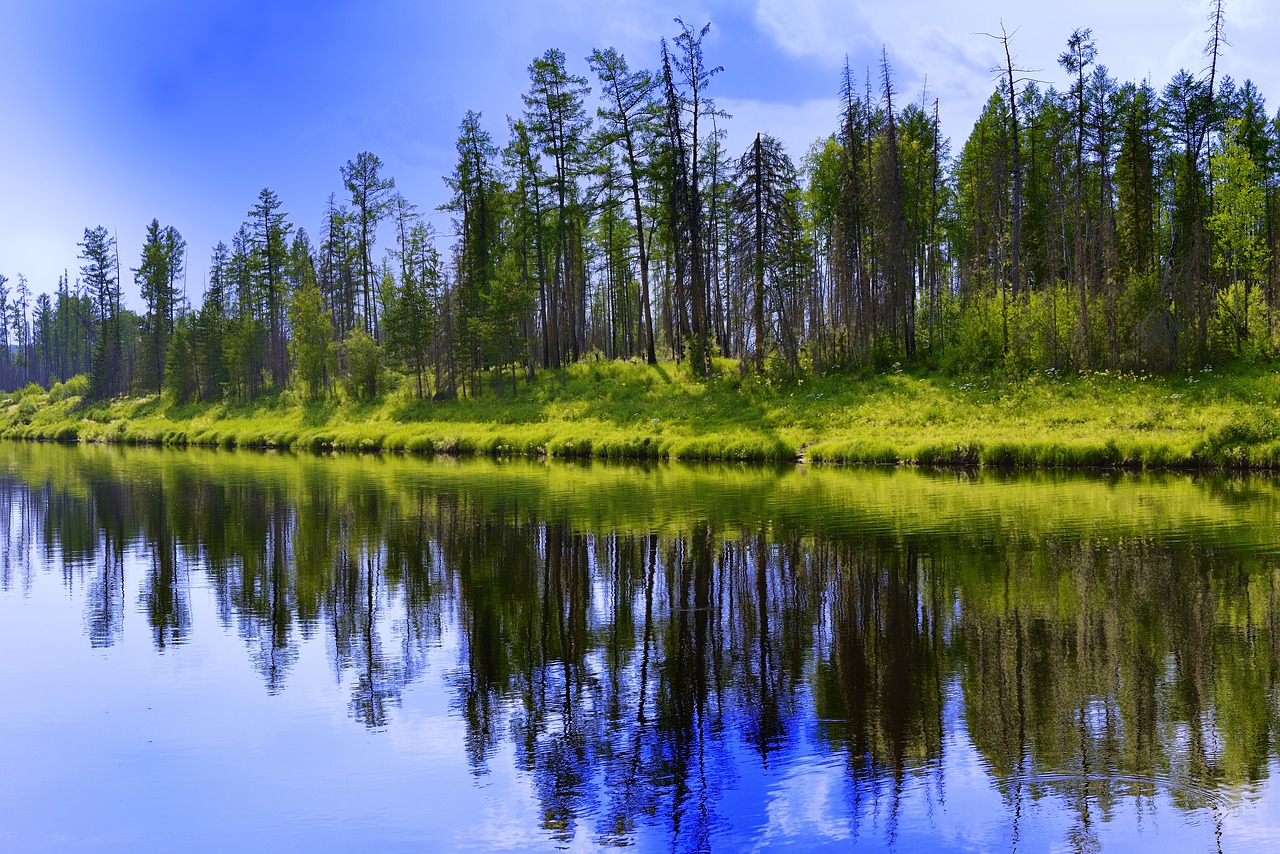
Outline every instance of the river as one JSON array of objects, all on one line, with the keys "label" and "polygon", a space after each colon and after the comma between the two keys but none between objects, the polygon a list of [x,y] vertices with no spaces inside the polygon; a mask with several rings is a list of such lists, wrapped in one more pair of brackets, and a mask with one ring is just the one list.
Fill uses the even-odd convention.
[{"label": "river", "polygon": [[1265,476],[1105,475],[783,467],[586,464],[0,443],[0,848],[19,850],[293,849],[452,850],[811,850],[837,845],[869,851],[1245,849],[1280,845],[1280,804],[1275,787],[1280,705],[1280,481]]}]

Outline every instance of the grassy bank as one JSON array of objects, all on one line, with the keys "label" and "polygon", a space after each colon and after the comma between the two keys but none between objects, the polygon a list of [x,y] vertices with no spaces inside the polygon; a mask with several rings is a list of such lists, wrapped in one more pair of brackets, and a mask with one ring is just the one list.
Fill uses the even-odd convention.
[{"label": "grassy bank", "polygon": [[739,375],[735,364],[725,361],[707,381],[693,379],[681,364],[584,363],[563,371],[541,373],[534,383],[450,402],[418,401],[405,390],[392,391],[373,403],[339,399],[309,404],[291,393],[254,402],[176,405],[156,395],[95,403],[82,399],[83,385],[74,381],[46,392],[33,388],[0,399],[0,437],[159,444],[645,459],[700,459],[1048,467],[1214,468],[1280,468],[1280,375],[1261,369],[1156,377],[1099,373],[1060,375],[1050,372],[1017,379],[978,375],[958,377],[897,373],[860,378],[834,377],[788,382]]}]

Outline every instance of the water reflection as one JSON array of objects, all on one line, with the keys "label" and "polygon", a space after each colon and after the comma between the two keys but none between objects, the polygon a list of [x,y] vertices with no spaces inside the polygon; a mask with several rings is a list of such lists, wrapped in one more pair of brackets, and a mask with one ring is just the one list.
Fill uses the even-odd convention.
[{"label": "water reflection", "polygon": [[[1026,479],[983,481],[915,472],[649,471],[493,464],[5,446],[0,490],[0,588],[22,596],[39,565],[85,591],[85,634],[93,648],[119,643],[127,607],[143,612],[154,649],[163,653],[212,628],[194,619],[195,578],[214,597],[219,628],[239,635],[267,693],[287,692],[302,640],[322,637],[351,718],[374,731],[393,729],[408,685],[439,684],[465,731],[465,760],[478,786],[508,752],[532,789],[546,839],[624,845],[655,829],[663,844],[691,850],[774,831],[763,807],[743,818],[738,808],[764,775],[806,774],[809,787],[835,767],[840,792],[797,841],[851,838],[916,848],[928,832],[904,816],[944,810],[958,783],[946,779],[957,751],[974,751],[1003,808],[997,835],[1014,844],[1052,824],[1071,850],[1095,850],[1119,813],[1145,815],[1166,801],[1191,821],[1220,817],[1262,799],[1275,751],[1280,598],[1272,535],[1257,523],[1275,519],[1280,493],[1270,481]],[[430,652],[457,648],[447,673],[429,671]],[[127,572],[142,572],[139,602],[127,602]],[[37,542],[44,561],[23,559]]]}]

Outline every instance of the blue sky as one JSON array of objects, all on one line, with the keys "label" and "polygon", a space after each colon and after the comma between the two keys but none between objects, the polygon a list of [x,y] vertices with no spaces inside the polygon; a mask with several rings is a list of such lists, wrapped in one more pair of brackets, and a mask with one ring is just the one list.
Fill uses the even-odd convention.
[{"label": "blue sky", "polygon": [[[1207,2],[1085,0],[1052,6],[1022,2],[852,2],[848,0],[530,0],[518,3],[369,0],[365,2],[204,0],[0,0],[0,271],[13,281],[23,272],[35,293],[53,290],[63,268],[78,275],[78,243],[86,226],[104,225],[119,236],[122,267],[136,266],[146,225],[154,217],[182,232],[189,245],[188,293],[198,303],[214,242],[229,239],[265,185],[277,192],[291,221],[316,236],[327,195],[343,196],[338,167],[364,149],[378,154],[400,190],[447,232],[450,218],[433,210],[447,197],[442,177],[452,169],[457,125],[466,109],[483,112],[483,123],[500,143],[505,137],[505,116],[519,114],[530,61],[551,46],[565,50],[572,71],[590,77],[584,58],[593,47],[617,46],[634,66],[656,66],[660,37],[674,35],[677,14],[693,25],[713,23],[705,47],[709,63],[723,66],[710,91],[729,114],[729,147],[736,152],[761,129],[781,137],[797,160],[812,141],[834,129],[839,69],[847,53],[855,70],[875,65],[887,47],[900,99],[940,98],[944,131],[959,146],[991,91],[999,45],[977,33],[1010,29],[1019,63],[1061,87],[1066,77],[1055,61],[1073,27],[1092,27],[1102,62],[1121,80],[1150,78],[1160,88],[1179,67],[1202,68]],[[1280,106],[1280,63],[1269,43],[1280,18],[1263,0],[1227,0],[1228,46],[1223,67],[1238,80],[1250,78]],[[126,299],[140,306],[126,268]]]}]

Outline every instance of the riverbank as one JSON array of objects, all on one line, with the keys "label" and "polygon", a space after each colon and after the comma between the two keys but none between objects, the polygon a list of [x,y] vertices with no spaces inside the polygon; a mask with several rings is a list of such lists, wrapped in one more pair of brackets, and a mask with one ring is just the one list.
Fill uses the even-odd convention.
[{"label": "riverbank", "polygon": [[829,377],[792,381],[740,376],[733,362],[723,361],[708,380],[694,380],[684,366],[600,362],[542,374],[518,390],[487,388],[481,396],[445,402],[419,401],[402,388],[371,402],[340,400],[306,403],[290,392],[251,403],[175,404],[157,395],[88,403],[81,396],[85,386],[74,381],[46,392],[33,388],[0,398],[0,437],[44,440],[494,455],[696,460],[730,460],[979,466],[1157,468],[1280,468],[1280,375],[1263,369],[1156,376],[1109,373],[1059,374],[1051,371],[1020,378],[894,373],[857,378]]}]

